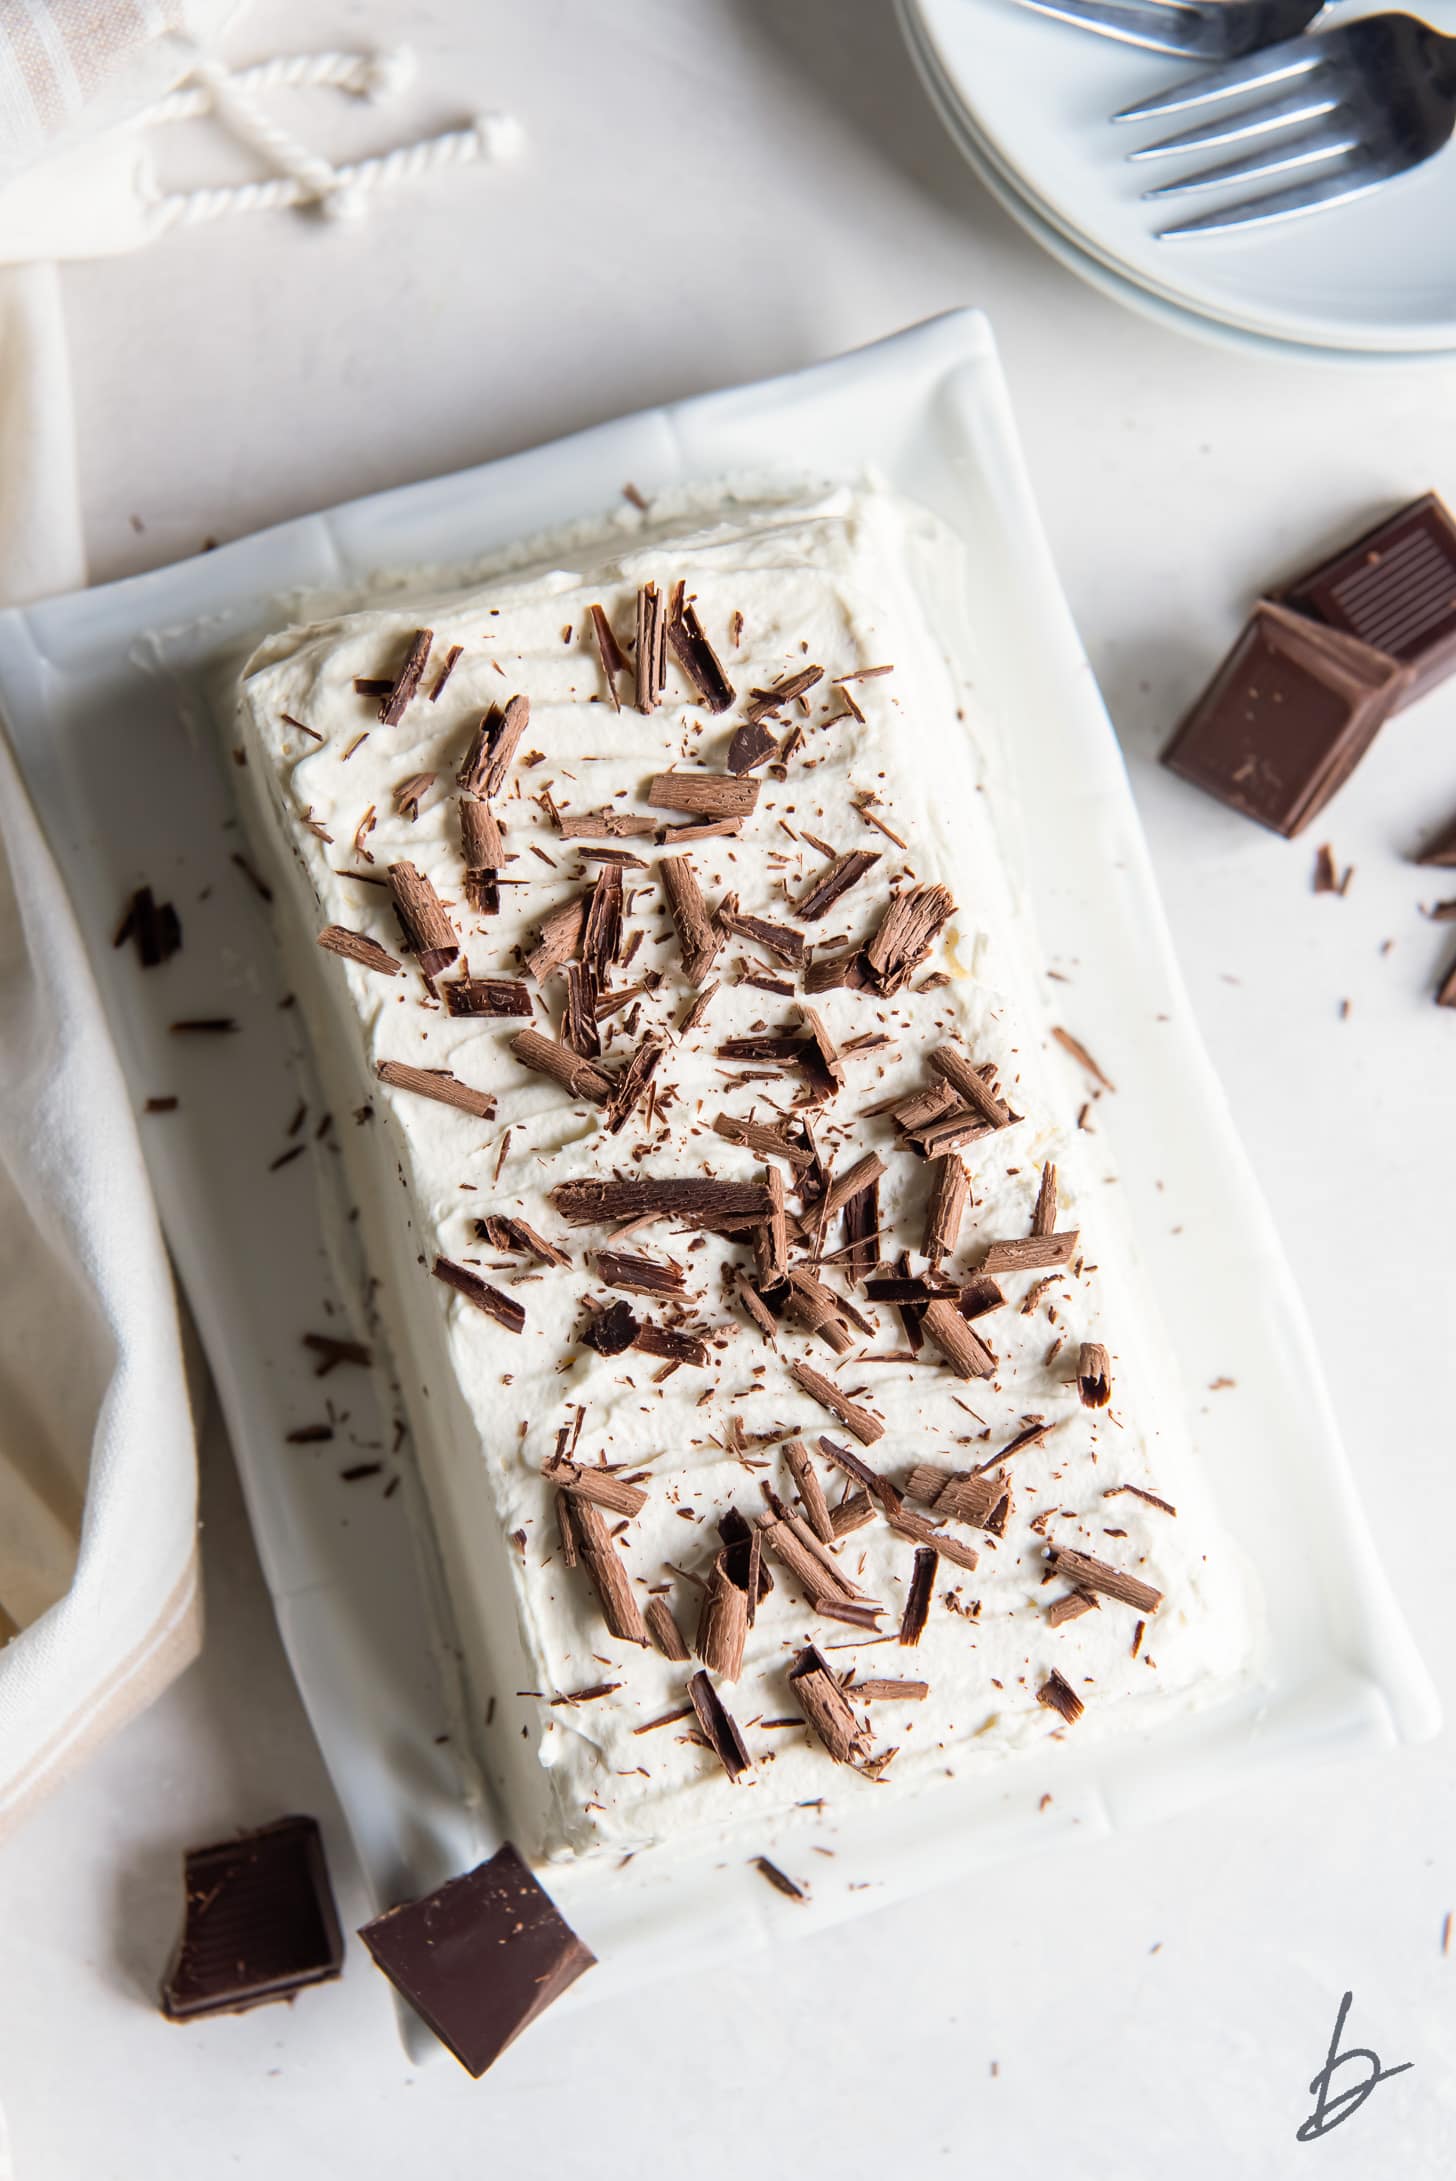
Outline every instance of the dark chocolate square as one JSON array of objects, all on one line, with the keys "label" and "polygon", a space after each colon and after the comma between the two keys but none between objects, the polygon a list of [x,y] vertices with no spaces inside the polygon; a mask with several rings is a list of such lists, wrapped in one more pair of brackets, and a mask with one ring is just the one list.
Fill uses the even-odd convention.
[{"label": "dark chocolate square", "polygon": [[1410,680],[1410,670],[1366,644],[1274,603],[1260,603],[1223,665],[1163,753],[1163,762],[1179,775],[1279,833],[1292,837],[1322,808],[1362,756]]},{"label": "dark chocolate square", "polygon": [[318,1826],[310,1816],[290,1816],[238,1838],[187,1852],[185,1860],[186,1923],[161,1988],[162,2011],[175,2021],[218,2012],[239,2011],[272,2000],[286,1998],[305,1985],[338,1977],[343,1961],[343,1943]]},{"label": "dark chocolate square", "polygon": [[1279,592],[1283,603],[1396,658],[1413,670],[1411,680],[1392,710],[1409,703],[1456,669],[1456,523],[1436,493],[1427,493]]},{"label": "dark chocolate square", "polygon": [[488,1861],[421,1898],[386,1911],[359,1932],[379,1968],[467,2070],[478,2079],[512,2041],[596,1961],[594,1955],[572,1931],[509,1842]]}]

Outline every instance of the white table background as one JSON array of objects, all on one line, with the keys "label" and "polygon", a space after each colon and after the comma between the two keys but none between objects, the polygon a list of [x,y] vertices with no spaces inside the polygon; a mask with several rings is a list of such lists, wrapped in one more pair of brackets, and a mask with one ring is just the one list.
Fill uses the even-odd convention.
[{"label": "white table background", "polygon": [[[788,368],[966,301],[992,314],[1055,554],[1126,752],[1198,1016],[1307,1297],[1373,1529],[1449,1707],[1456,1710],[1453,1431],[1456,1020],[1428,997],[1456,935],[1417,914],[1444,889],[1405,852],[1456,809],[1456,682],[1395,723],[1308,843],[1281,844],[1159,772],[1153,754],[1232,636],[1254,591],[1398,499],[1435,484],[1456,500],[1456,368],[1372,372],[1252,361],[1158,331],[1080,286],[1019,235],[962,166],[924,100],[880,0],[339,0],[305,9],[257,0],[228,56],[408,39],[423,65],[406,103],[379,114],[311,106],[306,126],[341,155],[500,104],[522,117],[530,147],[513,167],[456,173],[378,204],[362,227],[280,217],[183,234],[139,257],[67,269],[88,539],[97,580],[156,565],[302,510],[497,455],[646,403]],[[246,2017],[177,2029],[156,2014],[153,1992],[179,1917],[181,1848],[299,1808],[323,1818],[347,1927],[364,1909],[333,1799],[278,1645],[225,1445],[208,1429],[202,1476],[209,1636],[203,1661],[0,1851],[0,2082],[20,2181],[190,2181],[194,2175],[520,2177],[830,2173],[1109,2177],[1163,2166],[1180,2177],[1446,2175],[1456,2146],[1456,1951],[1442,1955],[1442,1918],[1456,1906],[1456,1767],[1450,1739],[1229,1802],[1147,1833],[1055,1849],[1031,1865],[793,1945],[714,1979],[542,2024],[479,2086],[446,2061],[416,2070],[401,2054],[387,1988],[355,1944],[343,1983]],[[1294,2142],[1344,1989],[1356,1994],[1347,2040],[1414,2065],[1318,2145]],[[168,143],[169,172],[241,171],[192,128]],[[1358,866],[1346,899],[1311,895],[1314,841]]]}]

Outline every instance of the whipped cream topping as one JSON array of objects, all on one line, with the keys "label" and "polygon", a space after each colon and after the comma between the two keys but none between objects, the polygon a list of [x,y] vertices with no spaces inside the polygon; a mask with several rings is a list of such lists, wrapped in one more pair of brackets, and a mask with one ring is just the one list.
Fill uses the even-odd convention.
[{"label": "whipped cream topping", "polygon": [[[1031,922],[1014,880],[1014,821],[997,729],[974,691],[974,617],[955,541],[925,512],[868,486],[619,524],[448,596],[383,605],[276,636],[255,653],[242,682],[243,794],[255,848],[277,882],[281,933],[344,1147],[381,1329],[401,1380],[468,1676],[474,1738],[516,1840],[538,1857],[699,1837],[810,1802],[905,1794],[1058,1738],[1142,1732],[1229,1693],[1251,1663],[1257,1615],[1244,1571],[1201,1491],[1184,1412],[1099,1139],[1075,1121],[1096,1088],[1053,1042]],[[678,1033],[691,995],[657,862],[688,853],[708,904],[800,929],[818,957],[866,941],[907,881],[944,884],[956,910],[902,990],[830,989],[808,996],[842,1054],[843,1085],[810,1112],[816,1145],[835,1175],[878,1153],[880,1270],[922,1257],[931,1171],[879,1107],[936,1082],[929,1055],[951,1040],[994,1077],[1017,1119],[965,1148],[971,1199],[944,1269],[969,1281],[992,1244],[1029,1236],[1044,1166],[1057,1168],[1057,1228],[1079,1236],[1066,1265],[997,1274],[1005,1303],[973,1324],[996,1357],[994,1376],[964,1380],[845,1275],[840,1218],[828,1222],[819,1277],[873,1324],[842,1354],[786,1317],[767,1341],[732,1293],[733,1274],[754,1271],[752,1239],[652,1223],[616,1245],[684,1268],[687,1313],[606,1287],[594,1263],[612,1228],[568,1225],[550,1192],[610,1175],[762,1181],[762,1157],[714,1132],[716,1117],[796,1126],[803,1074],[719,1055],[725,1040],[802,1032],[803,971],[730,934],[701,1021]],[[941,1560],[919,1644],[897,1642],[916,1552],[879,1514],[833,1548],[847,1582],[885,1609],[873,1631],[817,1614],[782,1560],[748,1634],[741,1674],[714,1681],[752,1762],[735,1785],[683,1712],[696,1668],[610,1635],[585,1566],[565,1565],[547,1465],[566,1426],[577,1463],[607,1462],[646,1492],[640,1513],[606,1518],[637,1606],[665,1598],[691,1646],[726,1511],[763,1515],[765,1486],[799,1509],[783,1442],[802,1437],[831,1506],[852,1487],[817,1447],[826,1434],[901,1487],[916,1463],[969,1472],[1037,1423],[1051,1428],[1006,1461],[1010,1503],[1001,1535],[946,1521],[976,1567]],[[432,881],[458,932],[461,959],[441,975],[526,979],[537,1032],[560,1035],[563,976],[532,981],[522,966],[549,911],[594,881],[598,845],[642,858],[624,869],[624,952],[610,988],[650,987],[602,1017],[600,1066],[615,1075],[650,1031],[667,1040],[648,1101],[610,1134],[601,1105],[520,1064],[510,1041],[525,1023],[448,1014],[403,949],[386,876],[403,859]],[[768,721],[797,743],[766,769],[741,832],[665,848],[654,831],[601,843],[563,839],[559,819],[604,810],[692,822],[646,800],[654,774],[719,772],[750,695],[813,664],[823,676]],[[639,712],[626,670],[610,703],[590,608],[630,650],[639,585],[683,585],[736,693],[729,710],[710,713],[670,652],[660,707]],[[492,809],[505,839],[498,912],[477,914],[466,901],[456,776],[483,713],[522,693],[530,720]],[[923,1680],[929,1695],[855,1703],[868,1762],[836,1764],[804,1721],[788,1672],[808,1642],[854,1681]],[[622,1301],[642,1320],[700,1330],[707,1367],[583,1345],[591,1309]],[[1048,1570],[1051,1548],[1088,1553],[1163,1593],[1152,1613],[1105,1595],[1073,1619],[1048,1619],[1070,1584]],[[444,1071],[496,1102],[489,1120],[378,1079],[382,1064]],[[434,633],[420,689],[391,726],[354,681],[391,681],[423,626]],[[798,924],[793,910],[836,851],[879,858],[819,922]],[[883,1436],[862,1446],[790,1376],[804,1362],[883,1423]],[[437,1255],[467,1267],[525,1311],[517,1334],[430,1275]],[[561,1267],[493,1247],[475,1221],[521,1219],[570,1259]],[[405,964],[395,977],[317,948],[328,924],[367,935]],[[1112,1402],[1085,1408],[1074,1378],[1082,1342],[1110,1351]],[[1086,1708],[1072,1725],[1042,1697],[1054,1672]]]}]

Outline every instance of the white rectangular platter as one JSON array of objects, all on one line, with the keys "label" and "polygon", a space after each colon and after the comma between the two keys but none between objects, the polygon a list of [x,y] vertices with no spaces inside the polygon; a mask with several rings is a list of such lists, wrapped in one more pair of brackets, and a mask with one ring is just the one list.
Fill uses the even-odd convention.
[{"label": "white rectangular platter", "polygon": [[[472,1863],[499,1835],[456,1751],[448,1629],[437,1625],[418,1488],[384,1375],[344,1366],[319,1379],[303,1331],[349,1333],[351,1313],[325,1250],[322,1179],[335,1159],[275,957],[267,910],[231,856],[241,846],[218,719],[230,677],[256,637],[307,612],[311,596],[357,596],[426,568],[459,569],[544,529],[611,511],[629,479],[644,493],[733,475],[854,476],[869,466],[964,538],[978,696],[1006,728],[1026,834],[1025,884],[1048,962],[1076,967],[1054,1013],[1091,1046],[1118,1089],[1096,1104],[1099,1139],[1121,1179],[1223,1521],[1256,1567],[1268,1600],[1268,1644],[1258,1682],[1237,1700],[1144,1742],[1047,1749],[888,1813],[872,1797],[813,1836],[837,1848],[799,1907],[772,1892],[740,1853],[663,1853],[551,1871],[551,1891],[602,1961],[568,2005],[794,1928],[810,1928],[1060,1837],[1141,1823],[1281,1768],[1434,1732],[1436,1701],[1366,1536],[1299,1301],[1182,992],[1116,741],[1060,592],[1027,485],[987,322],[966,310],[786,378],[660,408],[479,469],[347,505],[145,577],[0,616],[0,709],[74,898],[136,1102],[175,1095],[179,1107],[141,1122],[162,1215],[226,1414],[282,1633],[372,1890],[383,1906]],[[147,973],[110,943],[122,903],[143,882],[180,910],[186,944],[172,963]],[[771,1827],[749,1845],[806,1875],[803,1827],[780,1847]],[[236,1017],[237,1036],[177,1038],[173,1020]],[[289,1444],[289,1434],[327,1422],[334,1438]]]}]

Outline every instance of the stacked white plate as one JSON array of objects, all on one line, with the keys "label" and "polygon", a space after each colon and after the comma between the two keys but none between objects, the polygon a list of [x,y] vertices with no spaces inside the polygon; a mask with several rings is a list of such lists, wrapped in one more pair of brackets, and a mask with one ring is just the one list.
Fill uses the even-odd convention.
[{"label": "stacked white plate", "polygon": [[[1146,201],[1149,184],[1196,168],[1198,159],[1153,170],[1127,156],[1193,118],[1112,125],[1114,112],[1197,72],[1199,64],[1125,45],[1041,15],[1013,0],[897,0],[902,29],[933,101],[965,157],[1003,207],[1060,260],[1105,292],[1164,323],[1260,352],[1352,363],[1456,362],[1456,257],[1441,240],[1456,228],[1456,146],[1368,196],[1315,215],[1221,236],[1160,240],[1156,231],[1201,199]],[[1439,28],[1456,32],[1456,0],[1430,0],[1422,12]]]}]

